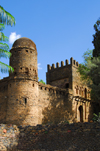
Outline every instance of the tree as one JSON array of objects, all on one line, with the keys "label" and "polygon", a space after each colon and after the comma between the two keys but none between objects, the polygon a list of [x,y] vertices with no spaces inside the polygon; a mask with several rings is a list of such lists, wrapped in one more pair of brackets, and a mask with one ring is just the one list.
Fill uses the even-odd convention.
[{"label": "tree", "polygon": [[[45,84],[45,83],[42,79],[38,82]],[[39,79],[39,78],[38,77],[38,79]]]},{"label": "tree", "polygon": [[94,38],[92,42],[94,46],[93,55],[93,57],[97,57],[100,56],[100,18],[99,18],[96,23],[95,25],[94,23],[95,34],[93,35],[93,39]]},{"label": "tree", "polygon": [[92,56],[93,50],[89,50],[89,48],[83,55],[82,57],[84,58],[84,62],[80,64],[79,65],[77,72],[79,72],[81,76],[81,80],[85,82],[88,81],[86,80],[90,78],[89,77],[86,73],[86,71],[90,71],[90,69],[88,67],[88,61],[91,60]]},{"label": "tree", "polygon": [[93,57],[93,59],[92,60],[88,60],[87,62],[87,66],[88,70],[84,70],[85,73],[88,78],[87,79],[87,85],[90,89],[91,87],[91,99],[95,101],[95,102],[99,102],[100,100],[100,58],[99,57],[97,58],[98,57]]},{"label": "tree", "polygon": [[91,88],[91,99],[95,101],[96,102],[100,102],[100,19],[98,20],[97,21],[95,25],[94,23],[94,28],[96,33],[93,35],[93,39],[94,38],[92,42],[94,45],[94,49],[92,50],[88,50],[88,51],[84,53],[83,58],[84,56],[84,63],[79,65],[78,72],[80,72],[81,78],[81,80],[85,81],[87,85],[87,86]]},{"label": "tree", "polygon": [[[8,41],[8,37],[3,34],[5,33],[1,32],[5,29],[5,25],[10,25],[11,27],[14,23],[15,26],[15,19],[10,13],[5,10],[4,9],[1,5],[0,8],[0,58],[3,57],[8,58],[6,57],[10,58],[11,57],[11,53],[9,51],[8,53],[9,47],[6,43],[2,43],[1,41],[5,42]],[[10,66],[4,63],[0,62],[1,70],[1,72],[5,72],[6,73],[9,69],[9,72],[13,72],[14,70],[15,69]]]}]

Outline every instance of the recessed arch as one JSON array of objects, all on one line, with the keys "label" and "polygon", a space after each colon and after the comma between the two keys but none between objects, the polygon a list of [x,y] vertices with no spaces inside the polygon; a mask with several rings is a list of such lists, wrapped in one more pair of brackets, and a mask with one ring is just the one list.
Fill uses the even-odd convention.
[{"label": "recessed arch", "polygon": [[81,95],[81,86],[79,90],[79,95]]},{"label": "recessed arch", "polygon": [[79,107],[80,118],[80,122],[83,122],[83,108],[81,104]]},{"label": "recessed arch", "polygon": [[84,91],[85,97],[86,99],[87,97],[87,91],[86,87]]}]

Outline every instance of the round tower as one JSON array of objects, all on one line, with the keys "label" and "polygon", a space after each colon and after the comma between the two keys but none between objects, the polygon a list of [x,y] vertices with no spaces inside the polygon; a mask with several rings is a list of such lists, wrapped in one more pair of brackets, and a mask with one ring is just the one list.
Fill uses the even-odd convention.
[{"label": "round tower", "polygon": [[14,72],[9,74],[10,77],[24,78],[27,79],[25,78],[30,78],[30,79],[38,81],[37,63],[37,51],[35,43],[31,40],[27,38],[23,37],[24,38],[19,38],[19,39],[15,41],[10,51],[12,54],[10,58],[10,67],[11,65],[14,69]]},{"label": "round tower", "polygon": [[24,38],[20,38],[15,41],[10,51],[12,54],[10,58],[10,67],[11,65],[14,69],[14,73],[10,72],[9,76],[8,91],[8,97],[7,110],[6,123],[10,123],[18,125],[30,125],[32,126],[38,124],[38,78],[37,59],[37,51],[35,43],[31,40],[27,38],[23,37]]}]

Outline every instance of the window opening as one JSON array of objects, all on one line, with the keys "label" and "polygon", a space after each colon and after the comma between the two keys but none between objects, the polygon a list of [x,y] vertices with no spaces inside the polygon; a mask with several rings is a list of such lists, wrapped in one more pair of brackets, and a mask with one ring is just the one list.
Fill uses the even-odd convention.
[{"label": "window opening", "polygon": [[65,88],[69,88],[69,83],[66,83]]},{"label": "window opening", "polygon": [[25,97],[25,106],[27,103],[27,99]]},{"label": "window opening", "polygon": [[81,96],[81,89],[80,87],[79,93]]},{"label": "window opening", "polygon": [[87,98],[87,89],[85,87],[85,98]]}]

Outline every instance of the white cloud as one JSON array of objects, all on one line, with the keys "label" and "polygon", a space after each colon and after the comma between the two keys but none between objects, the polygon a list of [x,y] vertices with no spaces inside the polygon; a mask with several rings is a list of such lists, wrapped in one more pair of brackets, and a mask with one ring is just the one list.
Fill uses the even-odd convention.
[{"label": "white cloud", "polygon": [[41,65],[39,62],[38,64],[38,69],[42,69],[43,68],[39,67],[39,65]]},{"label": "white cloud", "polygon": [[16,32],[12,32],[9,37],[9,43],[12,44],[13,44],[15,40],[20,38],[21,36],[22,35],[17,35]]}]

